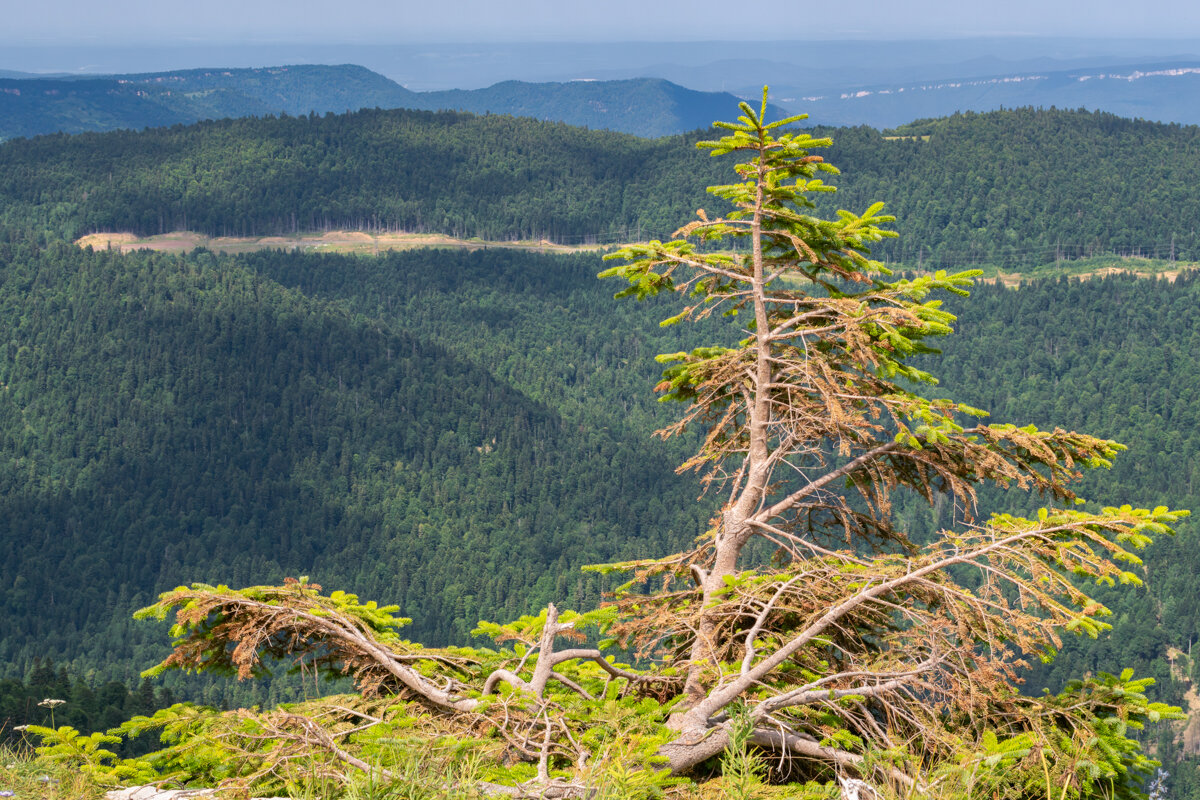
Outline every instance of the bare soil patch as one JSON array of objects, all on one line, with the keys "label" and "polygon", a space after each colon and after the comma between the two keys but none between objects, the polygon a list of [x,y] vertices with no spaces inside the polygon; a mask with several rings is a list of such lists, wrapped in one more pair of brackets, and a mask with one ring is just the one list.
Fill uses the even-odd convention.
[{"label": "bare soil patch", "polygon": [[82,248],[90,246],[96,249],[108,249],[113,247],[120,248],[124,245],[138,241],[133,233],[94,233],[80,238],[75,243]]},{"label": "bare soil patch", "polygon": [[[142,238],[127,232],[103,232],[91,234],[76,240],[78,246],[122,251],[149,250],[168,252],[188,252],[198,247],[205,247],[217,252],[232,254],[270,249],[279,249],[371,255],[389,251],[419,248],[464,248],[470,250],[497,248],[560,253],[595,251],[602,249],[600,245],[563,245],[544,240],[501,241],[456,238],[442,234],[393,232],[380,233],[346,230],[338,230],[319,233],[257,237],[208,237],[188,230]],[[1123,273],[1128,273],[1147,278],[1163,278],[1174,283],[1182,269],[1161,270],[1127,269],[1115,265],[1073,274],[1069,277],[1085,280]],[[998,273],[980,280],[997,281],[1010,288],[1016,288],[1045,276],[1027,273]]]},{"label": "bare soil patch", "polygon": [[1168,647],[1167,656],[1172,676],[1175,680],[1188,686],[1184,698],[1188,719],[1174,723],[1176,730],[1176,742],[1181,745],[1184,754],[1190,756],[1200,753],[1200,696],[1190,677],[1192,658],[1176,648]]},{"label": "bare soil patch", "polygon": [[322,241],[342,243],[352,243],[371,242],[375,240],[371,235],[364,232],[356,231],[330,231],[322,235]]},{"label": "bare soil patch", "polygon": [[133,243],[132,248],[137,249],[151,249],[170,252],[184,252],[192,250],[207,242],[207,237],[187,231],[177,231],[152,237],[147,240]]},{"label": "bare soil patch", "polygon": [[295,249],[310,251],[374,254],[386,251],[428,247],[453,247],[473,250],[492,247],[550,252],[575,252],[600,250],[598,245],[561,245],[546,241],[492,241],[477,239],[459,239],[441,234],[393,233],[373,234],[361,231],[332,231],[321,234],[302,234],[291,236],[245,237],[209,237],[185,230],[156,236],[140,238],[131,233],[94,233],[76,240],[79,247],[91,246],[97,249],[113,249],[125,252],[144,249],[168,252],[186,252],[202,246],[225,254],[271,249]]},{"label": "bare soil patch", "polygon": [[[1154,271],[1129,269],[1116,266],[1110,266],[1077,273],[1070,273],[1067,277],[1087,280],[1122,274],[1128,274],[1146,278],[1163,278],[1172,283],[1178,278],[1183,270],[1177,269]],[[1005,287],[1018,289],[1021,285],[1047,277],[1058,277],[1018,273],[1000,273],[993,277],[988,277],[977,279],[984,281],[999,280]]]}]

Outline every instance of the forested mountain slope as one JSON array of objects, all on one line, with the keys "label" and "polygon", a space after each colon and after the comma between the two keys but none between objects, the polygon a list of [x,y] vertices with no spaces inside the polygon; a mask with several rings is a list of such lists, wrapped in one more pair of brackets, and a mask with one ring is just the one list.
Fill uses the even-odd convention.
[{"label": "forested mountain slope", "polygon": [[341,116],[229,120],[150,131],[41,137],[0,145],[0,192],[8,219],[42,218],[55,230],[72,236],[95,230],[127,230],[149,234],[184,228],[221,236],[336,228],[402,228],[490,238],[524,237],[580,240],[596,233],[612,236],[639,222],[655,230],[669,228],[669,214],[690,214],[693,204],[704,199],[702,178],[689,167],[703,163],[676,139],[653,140],[510,117],[416,111],[367,111]]},{"label": "forested mountain slope", "polygon": [[[961,400],[990,410],[997,422],[1024,420],[1039,426],[1086,430],[1128,445],[1110,470],[1088,472],[1081,495],[1102,504],[1120,497],[1133,504],[1164,504],[1200,510],[1200,371],[1192,355],[1200,349],[1200,274],[1189,271],[1173,282],[1120,275],[1091,280],[1065,279],[1035,282],[1013,291],[988,282],[975,287],[971,298],[948,304],[959,316],[956,334],[945,341],[942,355],[927,360],[947,391]],[[1200,557],[1190,523],[1178,539],[1157,543],[1147,556],[1148,593],[1116,591],[1110,596],[1118,605],[1118,635],[1074,649],[1055,663],[1052,673],[1062,678],[1085,669],[1095,670],[1114,660],[1146,670],[1141,661],[1163,655],[1166,644],[1187,651],[1200,639],[1200,594],[1195,583],[1200,571]],[[1166,679],[1165,663],[1159,663],[1157,678]]]},{"label": "forested mountain slope", "polygon": [[[689,346],[655,324],[655,309],[617,304],[593,276],[600,262],[499,251],[417,251],[372,258],[263,253],[238,257],[99,254],[12,241],[4,246],[2,297],[11,327],[3,346],[0,445],[5,514],[0,579],[7,588],[1,645],[5,663],[26,669],[35,655],[75,658],[79,666],[147,663],[161,646],[157,633],[125,616],[154,592],[191,579],[251,584],[294,574],[403,605],[419,641],[459,640],[478,618],[510,615],[548,600],[594,603],[597,589],[575,567],[625,554],[653,554],[705,527],[694,484],[670,474],[683,449],[648,439],[663,417],[650,399],[654,354]],[[1199,281],[1189,274],[1175,283],[1127,278],[1036,283],[1015,291],[985,284],[959,303],[960,329],[930,366],[957,398],[994,410],[994,417],[1091,430],[1131,445],[1112,471],[1093,475],[1084,494],[1102,503],[1116,497],[1150,505],[1200,506],[1197,373]],[[1150,555],[1150,590],[1117,595],[1119,636],[1068,654],[1040,679],[1052,682],[1082,670],[1138,664],[1170,685],[1165,646],[1186,649],[1197,638],[1192,534],[1187,525],[1179,541],[1160,544]],[[949,510],[902,507],[915,530],[937,523]]]},{"label": "forested mountain slope", "polygon": [[[993,419],[1087,431],[1128,445],[1110,470],[1088,472],[1080,494],[1097,506],[1121,502],[1200,509],[1200,370],[1193,355],[1200,349],[1200,275],[1192,271],[1173,282],[1119,275],[1090,280],[1043,280],[1012,291],[995,284],[978,284],[969,299],[957,299],[947,305],[959,316],[955,335],[944,341],[942,355],[925,360],[949,395],[993,412]],[[1200,546],[1196,522],[1188,522],[1175,538],[1157,542],[1145,553],[1144,589],[1093,587],[1114,612],[1112,632],[1097,639],[1069,638],[1056,660],[1035,670],[1027,688],[1056,687],[1077,676],[1127,667],[1157,680],[1156,694],[1186,706],[1185,695],[1200,679],[1200,600]],[[1173,797],[1200,797],[1200,774],[1169,765],[1179,754],[1196,757],[1195,740],[1185,749],[1180,729],[1159,733],[1156,748],[1173,775]],[[928,526],[951,517],[949,508],[932,514],[913,509],[915,527]],[[983,498],[986,506],[1011,510],[1021,503],[991,495]],[[1031,498],[1028,508],[1042,504]]]},{"label": "forested mountain slope", "polygon": [[1200,213],[1200,196],[1193,190],[1200,178],[1200,127],[1158,124],[1078,111],[1016,109],[917,122],[892,132],[882,141],[870,128],[832,129],[834,144],[828,157],[846,172],[838,181],[837,204],[854,209],[882,199],[897,216],[901,236],[882,253],[894,260],[950,265],[981,263],[1007,264],[1015,269],[1100,252],[1195,259],[1200,256],[1200,240],[1194,221]]},{"label": "forested mountain slope", "polygon": [[[43,137],[0,145],[0,504],[0,665],[25,674],[39,655],[124,677],[162,656],[163,633],[127,617],[156,592],[193,579],[248,585],[295,575],[402,606],[415,640],[461,641],[479,618],[508,618],[547,602],[592,606],[601,588],[576,567],[628,555],[655,555],[703,531],[709,513],[691,479],[671,473],[687,448],[650,439],[666,418],[650,393],[658,369],[651,357],[709,340],[698,332],[657,326],[659,307],[614,303],[596,257],[542,257],[511,251],[410,251],[370,259],[271,252],[240,256],[93,253],[66,241],[96,226],[153,232],[183,225],[213,232],[267,232],[325,225],[404,226],[489,235],[613,236],[650,230],[715,202],[698,188],[718,181],[724,166],[680,145],[510,118],[376,111],[338,117],[230,121],[139,133]],[[1016,111],[921,123],[889,141],[870,129],[834,130],[839,205],[862,209],[870,199],[889,200],[904,235],[889,253],[952,261],[964,241],[983,253],[1028,257],[1081,235],[1101,251],[1174,235],[1180,258],[1193,252],[1197,129],[1130,122],[1100,114]],[[1084,429],[1131,445],[1112,471],[1089,477],[1088,498],[1200,508],[1199,419],[1200,280],[1189,274],[1174,282],[1128,279],[1034,283],[1015,292],[987,285],[949,307],[961,315],[958,331],[929,365],[954,397],[993,410],[996,419]],[[1069,648],[1034,680],[1052,683],[1082,671],[1134,666],[1158,677],[1165,695],[1177,699],[1196,670],[1192,661],[1167,666],[1168,646],[1187,653],[1197,638],[1195,524],[1148,554],[1149,589],[1113,597],[1118,636]],[[936,524],[951,510],[901,506],[914,531]]]},{"label": "forested mountain slope", "polygon": [[[162,647],[161,632],[131,625],[127,615],[157,592],[191,580],[250,584],[296,574],[403,603],[419,641],[461,640],[480,618],[512,616],[550,600],[585,605],[598,601],[597,583],[578,574],[579,565],[660,549],[700,531],[706,514],[693,503],[695,484],[672,475],[674,448],[646,448],[655,410],[647,391],[652,353],[678,345],[643,313],[599,317],[607,292],[594,284],[598,262],[500,254],[408,253],[372,261],[264,256],[250,264],[201,253],[189,258],[81,252],[65,244],[43,248],[8,241],[0,252],[0,305],[8,325],[0,351],[0,494],[5,522],[0,537],[0,592],[7,612],[0,624],[0,663],[22,672],[37,654],[102,669],[144,665]],[[307,299],[301,290],[331,283],[353,283],[352,304]],[[279,271],[302,289],[287,289],[268,275]]]},{"label": "forested mountain slope", "polygon": [[[334,228],[390,228],[497,239],[526,238],[581,242],[669,236],[681,220],[714,201],[703,188],[726,180],[722,163],[688,147],[692,138],[652,140],[509,117],[410,111],[367,111],[341,116],[231,120],[149,131],[41,137],[0,146],[0,219],[30,221],[69,238],[100,230],[156,234],[183,228],[211,235],[257,235]],[[888,136],[869,128],[824,129],[835,141],[828,158],[845,170],[826,206],[860,209],[884,199],[904,236],[877,247],[878,256],[916,266],[988,263],[1012,269],[1095,253],[1147,254],[1186,259],[1200,259],[1200,241],[1194,220],[1200,217],[1200,128],[1130,121],[1103,114],[1023,109],[916,123]]]}]

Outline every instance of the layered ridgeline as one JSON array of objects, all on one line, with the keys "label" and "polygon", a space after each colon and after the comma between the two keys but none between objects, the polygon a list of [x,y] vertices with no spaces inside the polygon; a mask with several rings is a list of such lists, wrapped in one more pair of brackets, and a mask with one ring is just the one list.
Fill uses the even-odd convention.
[{"label": "layered ridgeline", "polygon": [[[210,235],[263,235],[339,228],[426,231],[489,239],[532,238],[572,243],[669,236],[681,219],[714,202],[703,187],[726,180],[724,165],[674,138],[653,140],[510,117],[407,111],[365,111],[341,116],[231,120],[149,131],[41,137],[0,146],[0,217],[73,237],[100,230],[155,234],[183,228]],[[876,249],[881,258],[915,266],[987,264],[1018,270],[1053,261],[1103,253],[1155,255],[1164,259],[1200,259],[1200,199],[1191,188],[1200,183],[1200,128],[1140,122],[1081,112],[1015,110],[921,122],[887,134],[868,128],[829,129],[835,143],[827,157],[844,169],[837,194],[824,199],[829,207],[862,208],[882,198],[904,235]]]},{"label": "layered ridgeline", "polygon": [[[863,48],[855,48],[855,64],[833,67],[831,62],[787,63],[788,53],[781,60],[745,59],[705,64],[669,64],[666,56],[653,65],[630,62],[618,70],[566,66],[561,55],[549,56],[561,69],[535,78],[519,64],[494,64],[489,74],[517,78],[482,88],[415,91],[361,65],[282,64],[274,67],[194,69],[135,74],[43,75],[0,70],[0,140],[52,133],[137,129],[228,117],[343,112],[367,108],[454,110],[532,117],[647,136],[669,135],[708,127],[714,119],[724,119],[736,103],[727,86],[744,96],[754,96],[765,79],[786,109],[809,113],[821,125],[888,127],[959,112],[1031,107],[1101,110],[1127,117],[1187,124],[1200,123],[1200,63],[1195,58],[1146,61],[1103,58],[1064,69],[1052,59],[1020,63],[971,55],[971,60],[916,67],[873,43],[880,65],[870,69],[861,61]],[[481,85],[488,79],[462,73],[450,78],[446,68],[462,54],[441,53],[440,86]],[[423,70],[410,63],[392,65],[390,74],[428,77],[429,51]],[[358,59],[370,56],[347,51],[337,58]],[[526,45],[523,53],[527,61],[539,60]],[[816,59],[811,43],[801,50]]]},{"label": "layered ridgeline", "polygon": [[198,69],[124,75],[49,77],[0,75],[0,141],[21,136],[166,126],[219,118],[352,111],[364,108],[398,108],[465,111],[523,116],[647,136],[661,136],[705,128],[738,102],[729,93],[695,91],[659,78],[555,83],[503,82],[484,89],[414,92],[387,78],[358,65],[295,65],[246,69]]},{"label": "layered ridgeline", "polygon": [[416,95],[379,74],[358,66],[299,65],[257,69],[200,69],[153,73],[98,76],[0,76],[0,140],[58,132],[69,133],[165,126],[229,117],[342,112],[366,107],[403,108]]},{"label": "layered ridgeline", "polygon": [[993,61],[991,75],[976,69],[975,74],[950,74],[944,69],[936,76],[895,78],[889,70],[888,84],[880,84],[878,74],[870,78],[871,84],[817,89],[776,87],[789,94],[798,95],[787,104],[807,110],[820,124],[890,126],[903,124],[917,118],[946,116],[961,111],[990,111],[1004,108],[1033,107],[1101,110],[1127,117],[1190,124],[1200,123],[1200,64],[1195,57],[1184,60],[1095,64],[1064,70],[1044,65],[1036,71],[1012,70],[1012,66]]}]

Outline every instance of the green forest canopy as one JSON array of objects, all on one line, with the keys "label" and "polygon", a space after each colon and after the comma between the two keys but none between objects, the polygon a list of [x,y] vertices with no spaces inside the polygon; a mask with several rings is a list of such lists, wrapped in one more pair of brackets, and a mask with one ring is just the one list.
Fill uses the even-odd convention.
[{"label": "green forest canopy", "polygon": [[[718,163],[688,146],[698,135],[653,140],[507,116],[377,110],[345,115],[226,120],[136,132],[46,136],[0,145],[0,221],[28,224],[71,239],[95,231],[125,231],[148,235],[183,229],[211,235],[259,235],[340,228],[427,231],[484,239],[545,238],[567,243],[665,237],[708,202],[703,188],[725,179]],[[888,135],[866,127],[825,130],[835,141],[827,157],[842,168],[837,197],[823,201],[822,214],[885,199],[904,236],[876,247],[876,256],[914,266],[989,264],[1015,269],[1098,253],[1200,260],[1196,226],[1200,203],[1192,189],[1200,180],[1200,128],[1128,120],[1097,112],[1019,109],[915,123]]]}]

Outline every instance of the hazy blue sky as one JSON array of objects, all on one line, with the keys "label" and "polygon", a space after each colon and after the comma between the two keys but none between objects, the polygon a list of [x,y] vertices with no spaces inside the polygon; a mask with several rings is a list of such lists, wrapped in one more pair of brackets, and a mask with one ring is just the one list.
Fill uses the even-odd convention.
[{"label": "hazy blue sky", "polygon": [[[854,2],[745,4],[704,0],[393,0],[129,0],[0,0],[0,43],[35,45],[76,43],[120,45],[169,41],[215,42],[274,41],[403,42],[526,41],[553,39],[666,41],[708,39],[911,38],[993,35],[1022,35],[1190,38],[1200,36],[1200,4],[1192,0],[1153,0],[1136,6],[1126,0],[901,0]],[[767,5],[794,10],[789,14],[774,14],[766,24],[756,21]],[[736,16],[722,9],[743,8]]]}]

